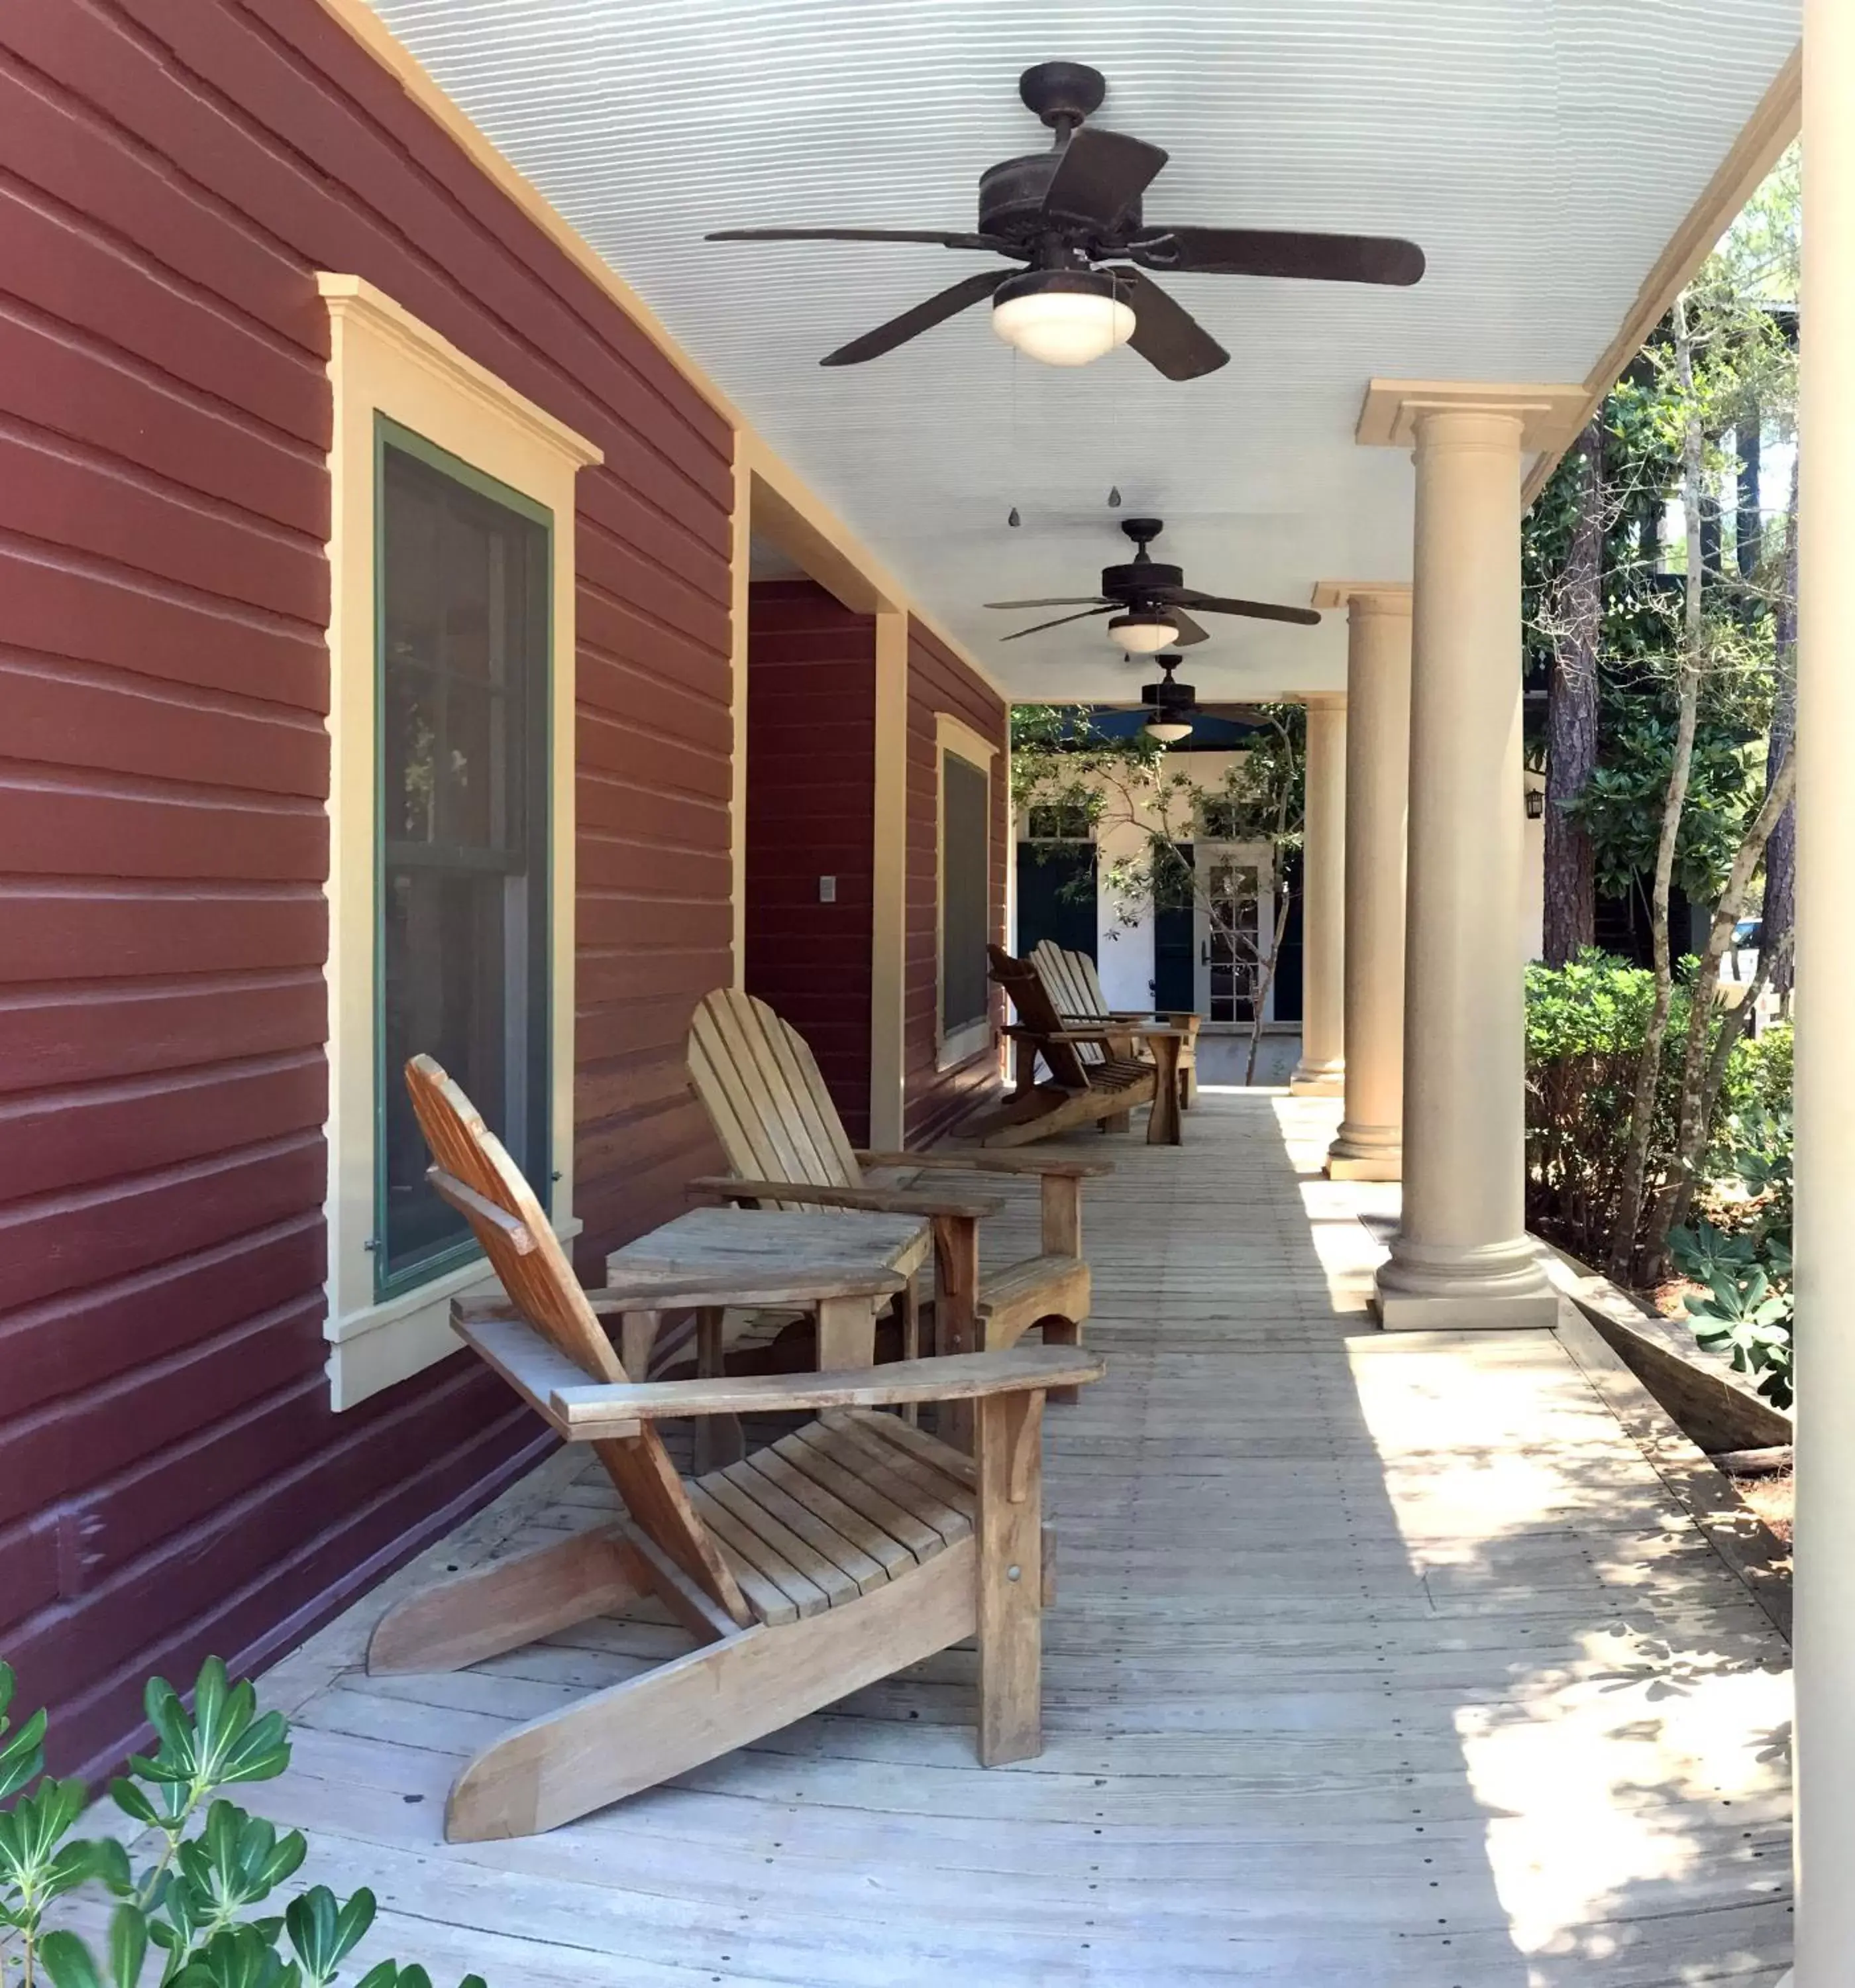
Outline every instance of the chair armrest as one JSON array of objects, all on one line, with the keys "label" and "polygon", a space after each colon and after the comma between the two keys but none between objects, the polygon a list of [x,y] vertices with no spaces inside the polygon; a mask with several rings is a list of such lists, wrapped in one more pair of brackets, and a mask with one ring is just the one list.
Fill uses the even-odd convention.
[{"label": "chair armrest", "polygon": [[813,1183],[743,1179],[731,1176],[706,1176],[689,1182],[690,1192],[709,1194],[725,1200],[781,1201],[929,1217],[944,1215],[979,1219],[998,1212],[1005,1205],[1002,1199],[988,1197],[957,1198],[879,1188],[853,1188]]},{"label": "chair armrest", "polygon": [[674,1382],[604,1383],[586,1374],[505,1303],[453,1300],[451,1328],[515,1388],[558,1434],[569,1441],[599,1441],[635,1437],[648,1422],[666,1418],[979,1398],[988,1395],[1086,1384],[1103,1377],[1104,1361],[1074,1347],[1019,1345],[1002,1351],[940,1357],[819,1373],[723,1377]]},{"label": "chair armrest", "polygon": [[931,1357],[864,1368],[808,1374],[751,1375],[614,1386],[593,1382],[556,1387],[544,1412],[549,1422],[569,1441],[589,1441],[663,1418],[799,1412],[852,1407],[881,1408],[928,1401],[973,1400],[997,1395],[1086,1384],[1103,1377],[1106,1366],[1100,1357],[1069,1347],[1020,1345],[1003,1351]]},{"label": "chair armrest", "polygon": [[1185,1040],[1188,1031],[1167,1025],[1147,1025],[1128,1023],[1092,1028],[1053,1031],[1017,1030],[1039,1041],[1078,1043],[1103,1043],[1130,1036],[1143,1039],[1164,1038]]},{"label": "chair armrest", "polygon": [[771,1267],[739,1270],[609,1272],[607,1286],[586,1291],[586,1297],[595,1314],[735,1307],[764,1307],[813,1303],[837,1297],[891,1296],[906,1289],[906,1280],[895,1273],[877,1270],[796,1271],[785,1275]]},{"label": "chair armrest", "polygon": [[904,1153],[859,1150],[855,1155],[860,1165],[879,1168],[910,1166],[924,1168],[961,1169],[1003,1174],[1082,1178],[1105,1176],[1114,1172],[1113,1161],[1040,1157],[1034,1155],[989,1151],[984,1150],[938,1149],[933,1151]]}]

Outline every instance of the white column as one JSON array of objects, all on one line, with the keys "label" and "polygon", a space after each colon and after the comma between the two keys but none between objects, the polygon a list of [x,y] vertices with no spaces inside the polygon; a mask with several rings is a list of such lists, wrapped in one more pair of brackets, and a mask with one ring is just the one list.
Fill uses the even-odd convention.
[{"label": "white column", "polygon": [[1855,732],[1855,631],[1848,603],[1847,553],[1855,529],[1855,12],[1845,0],[1806,0],[1803,86],[1805,178],[1798,717],[1795,1286],[1799,1335],[1796,1499],[1796,1988],[1845,1988],[1855,1965],[1855,1335],[1845,1314],[1849,1234],[1855,1215],[1855,1037],[1846,1011],[1855,975],[1855,922],[1848,915],[1848,878],[1855,873],[1855,786],[1847,762]]},{"label": "white column", "polygon": [[1523,992],[1519,938],[1524,810],[1521,740],[1520,488],[1524,409],[1499,402],[1417,405],[1411,411],[1416,468],[1404,1031],[1402,1224],[1377,1282],[1380,1321],[1392,1330],[1553,1325],[1557,1303],[1523,1228]]},{"label": "white column", "polygon": [[1329,1153],[1326,1172],[1333,1179],[1396,1180],[1401,1171],[1407,816],[1411,701],[1411,593],[1408,585],[1324,583],[1314,593],[1316,607],[1346,605],[1348,613],[1348,713],[1345,803],[1344,1116]]},{"label": "white column", "polygon": [[1302,1052],[1289,1087],[1298,1096],[1337,1096],[1340,1093],[1345,1054],[1343,1033],[1344,875],[1347,705],[1344,695],[1312,695],[1307,698],[1303,862],[1303,1002]]}]

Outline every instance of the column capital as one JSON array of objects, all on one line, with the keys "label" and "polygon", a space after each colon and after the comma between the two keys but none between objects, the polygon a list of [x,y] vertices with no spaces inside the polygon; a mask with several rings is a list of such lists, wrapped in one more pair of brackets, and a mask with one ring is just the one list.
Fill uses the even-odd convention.
[{"label": "column capital", "polygon": [[1412,588],[1409,581],[1322,580],[1315,585],[1310,604],[1317,609],[1328,610],[1345,607],[1353,614],[1374,613],[1409,616],[1411,611]]},{"label": "column capital", "polygon": [[1520,448],[1525,454],[1561,450],[1569,446],[1588,420],[1593,394],[1583,384],[1374,380],[1367,387],[1354,438],[1361,445],[1409,448],[1415,443],[1419,421],[1427,414],[1454,413],[1494,415],[1517,419],[1521,424]]}]

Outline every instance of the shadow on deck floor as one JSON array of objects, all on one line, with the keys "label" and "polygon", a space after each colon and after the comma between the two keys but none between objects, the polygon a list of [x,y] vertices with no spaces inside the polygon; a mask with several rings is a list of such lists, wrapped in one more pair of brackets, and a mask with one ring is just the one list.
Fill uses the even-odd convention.
[{"label": "shadow on deck floor", "polygon": [[[1110,1378],[1046,1420],[1047,1497],[1059,1532],[1058,1603],[1046,1620],[1046,1751],[1039,1760],[988,1772],[973,1760],[972,1653],[955,1649],[683,1780],[542,1838],[450,1848],[441,1842],[444,1793],[463,1757],[490,1736],[669,1648],[667,1626],[600,1621],[464,1673],[368,1681],[356,1657],[387,1599],[488,1552],[595,1517],[609,1494],[560,1457],[276,1668],[264,1692],[295,1719],[295,1765],[253,1804],[312,1832],[313,1875],[340,1891],[368,1882],[383,1905],[372,1946],[426,1961],[440,1980],[474,1966],[496,1988],[642,1988],[700,1983],[835,1988],[1269,1983],[1274,1988],[1647,1988],[1706,1981],[1769,1988],[1789,1956],[1785,1645],[1553,1334],[1377,1335],[1360,1307],[1380,1246],[1357,1217],[1395,1206],[1395,1188],[1329,1185],[1313,1173],[1337,1105],[1240,1091],[1205,1097],[1178,1150],[1115,1138],[1080,1144],[1120,1164],[1090,1192],[1086,1232],[1096,1286],[1089,1342],[1110,1356]],[[986,1245],[993,1261],[1034,1248],[1036,1192],[1018,1185]]]}]

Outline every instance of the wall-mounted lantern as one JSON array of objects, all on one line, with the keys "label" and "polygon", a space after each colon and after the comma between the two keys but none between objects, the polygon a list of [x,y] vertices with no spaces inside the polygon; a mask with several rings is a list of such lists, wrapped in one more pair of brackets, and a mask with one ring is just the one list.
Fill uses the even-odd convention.
[{"label": "wall-mounted lantern", "polygon": [[1525,793],[1525,806],[1527,817],[1531,820],[1542,820],[1546,810],[1546,797],[1543,789],[1529,787]]}]

